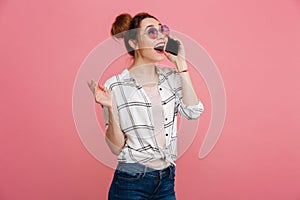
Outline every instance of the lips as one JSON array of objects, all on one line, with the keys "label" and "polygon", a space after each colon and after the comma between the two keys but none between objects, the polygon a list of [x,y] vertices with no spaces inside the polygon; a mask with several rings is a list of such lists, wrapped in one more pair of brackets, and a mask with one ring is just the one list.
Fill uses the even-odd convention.
[{"label": "lips", "polygon": [[164,52],[165,43],[163,42],[159,42],[161,43],[156,44],[154,48],[155,51],[161,54],[165,53]]}]

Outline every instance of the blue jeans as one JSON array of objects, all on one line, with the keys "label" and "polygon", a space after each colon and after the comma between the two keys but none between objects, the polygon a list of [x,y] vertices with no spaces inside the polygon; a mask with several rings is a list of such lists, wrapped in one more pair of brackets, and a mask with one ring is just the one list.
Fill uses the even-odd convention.
[{"label": "blue jeans", "polygon": [[117,168],[115,171],[111,186],[109,191],[108,198],[110,200],[176,200],[174,188],[175,172],[175,166],[171,165],[164,169],[160,170],[156,170],[137,163],[119,163]]}]

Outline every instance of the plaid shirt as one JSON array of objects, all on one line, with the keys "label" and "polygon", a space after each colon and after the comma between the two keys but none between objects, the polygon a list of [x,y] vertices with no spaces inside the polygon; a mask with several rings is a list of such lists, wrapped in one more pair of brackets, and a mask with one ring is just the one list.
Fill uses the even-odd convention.
[{"label": "plaid shirt", "polygon": [[[107,80],[104,85],[107,89],[111,90],[116,105],[120,127],[125,136],[125,144],[121,152],[118,156],[118,161],[122,162],[133,163],[137,162],[141,163],[145,163],[152,160],[161,158],[166,160],[167,162],[175,164],[175,161],[177,157],[177,116],[178,112],[184,117],[188,119],[197,119],[204,110],[203,104],[199,101],[198,105],[186,106],[182,101],[182,95],[181,78],[176,70],[168,67],[156,67],[156,71],[159,76],[158,87],[162,102],[162,105],[164,113],[164,125],[166,141],[166,149],[160,149],[157,144],[154,133],[153,118],[151,102],[143,89],[131,76],[127,68],[123,70],[121,74],[116,75]],[[107,129],[108,126],[108,111],[106,107],[104,107],[104,117]]]}]

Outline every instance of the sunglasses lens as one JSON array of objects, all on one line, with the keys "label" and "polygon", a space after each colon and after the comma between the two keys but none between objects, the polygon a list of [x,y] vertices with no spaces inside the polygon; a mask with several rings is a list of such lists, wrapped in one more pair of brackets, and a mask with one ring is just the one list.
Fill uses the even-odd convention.
[{"label": "sunglasses lens", "polygon": [[156,39],[158,35],[158,32],[156,28],[152,27],[153,28],[149,28],[148,33],[149,37],[153,39]]},{"label": "sunglasses lens", "polygon": [[161,31],[164,36],[168,36],[170,31],[169,27],[166,25],[162,25],[161,27]]}]

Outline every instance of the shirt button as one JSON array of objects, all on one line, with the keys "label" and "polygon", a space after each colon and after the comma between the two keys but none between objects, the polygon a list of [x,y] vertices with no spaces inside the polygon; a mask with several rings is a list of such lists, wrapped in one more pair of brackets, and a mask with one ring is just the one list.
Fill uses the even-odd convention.
[{"label": "shirt button", "polygon": [[165,118],[166,122],[168,119],[169,118]]},{"label": "shirt button", "polygon": [[168,134],[165,135],[168,136]]},{"label": "shirt button", "polygon": [[162,88],[159,88],[159,90],[162,90]]}]

